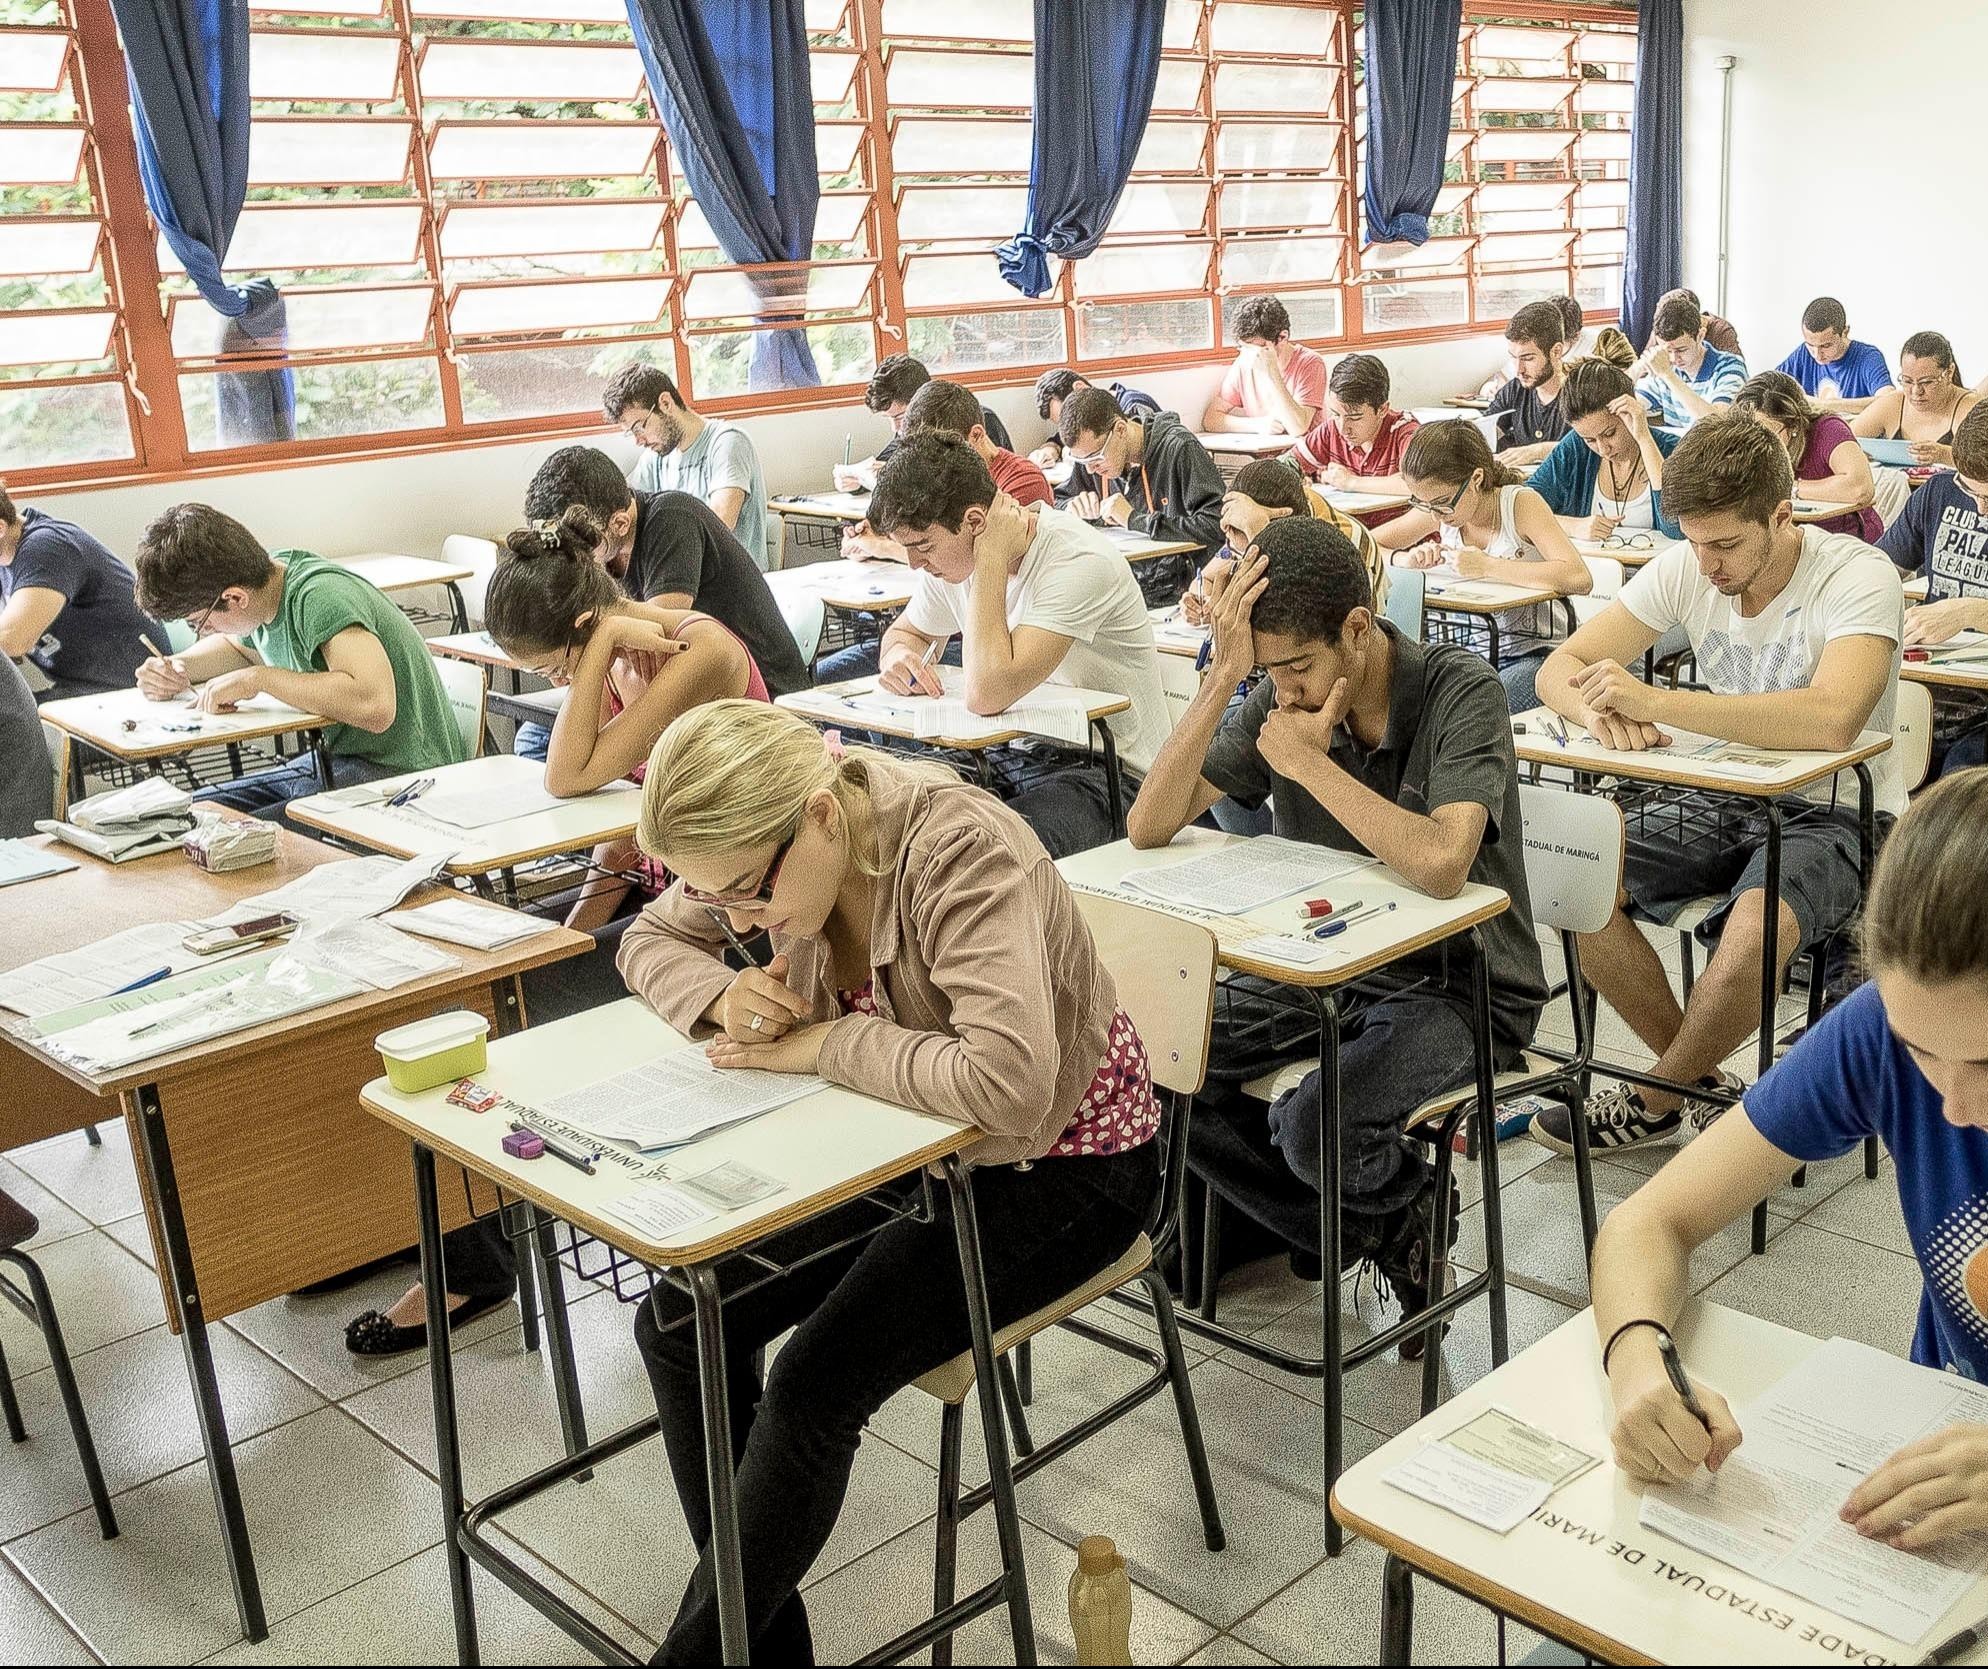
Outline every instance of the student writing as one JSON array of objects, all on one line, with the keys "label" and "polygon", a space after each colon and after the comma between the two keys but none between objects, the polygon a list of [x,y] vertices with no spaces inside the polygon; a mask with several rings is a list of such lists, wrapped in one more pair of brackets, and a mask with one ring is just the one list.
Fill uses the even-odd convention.
[{"label": "student writing", "polygon": [[[704,1037],[718,1066],[820,1074],[834,1084],[969,1124],[984,1134],[969,1156],[992,1322],[997,1329],[1047,1304],[1123,1254],[1161,1187],[1157,1110],[1143,1048],[1068,888],[1030,829],[1001,803],[938,768],[839,744],[778,708],[725,700],[675,720],[651,759],[638,839],[681,880],[630,928],[620,960],[631,989],[676,1028]],[[875,1210],[854,1204],[773,1238],[763,1251],[779,1263],[825,1254],[726,1303],[724,1368],[730,1384],[747,1629],[755,1662],[813,1661],[801,1583],[837,1523],[864,1425],[891,1395],[970,1344],[949,1204],[942,1193],[932,1221],[906,1216],[866,1238]],[[719,1644],[697,1357],[687,1298],[662,1287],[637,1313],[636,1336],[661,1414],[663,1438],[699,1561],[658,1658],[670,1662],[714,1662]],[[723,963],[715,910],[739,933],[770,932],[774,956],[765,969],[737,973]],[[754,1356],[793,1327],[762,1380]]]},{"label": "student writing", "polygon": [[52,700],[131,687],[137,666],[149,656],[143,639],[164,645],[164,627],[136,603],[133,572],[83,528],[32,508],[19,508],[0,485],[0,653],[13,660],[32,660],[49,682],[40,699]]},{"label": "student writing", "polygon": [[[1923,1280],[1910,1359],[1979,1380],[1988,1378],[1988,1317],[1980,1276],[1988,1241],[1988,771],[1973,770],[1938,783],[1901,818],[1880,859],[1860,929],[1869,982],[1833,1010],[1721,1121],[1608,1216],[1594,1249],[1594,1325],[1605,1343],[1615,1460],[1630,1477],[1655,1482],[1686,1479],[1706,1464],[1716,1469],[1745,1436],[1725,1399],[1700,1379],[1694,1385],[1707,1419],[1694,1418],[1672,1388],[1657,1351],[1656,1332],[1673,1325],[1690,1289],[1690,1254],[1784,1183],[1797,1164],[1837,1158],[1877,1135],[1893,1157],[1900,1205]],[[1901,1548],[1928,1549],[1957,1534],[1988,1530],[1988,1427],[1961,1422],[1907,1445],[1847,1490],[1838,1513],[1861,1534]]]}]

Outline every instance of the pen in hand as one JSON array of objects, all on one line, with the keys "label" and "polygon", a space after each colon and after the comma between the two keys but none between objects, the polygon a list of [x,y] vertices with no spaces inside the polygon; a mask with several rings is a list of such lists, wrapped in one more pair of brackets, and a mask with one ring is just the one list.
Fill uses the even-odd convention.
[{"label": "pen in hand", "polygon": [[1676,1345],[1667,1332],[1660,1332],[1658,1336],[1659,1353],[1672,1386],[1691,1414],[1710,1432],[1711,1422],[1686,1375]]}]

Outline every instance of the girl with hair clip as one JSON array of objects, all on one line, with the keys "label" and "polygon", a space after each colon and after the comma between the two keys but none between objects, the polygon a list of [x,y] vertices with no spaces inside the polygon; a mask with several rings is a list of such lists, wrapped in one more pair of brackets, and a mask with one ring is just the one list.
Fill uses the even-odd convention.
[{"label": "girl with hair clip", "polygon": [[[1690,1254],[1782,1185],[1799,1165],[1848,1155],[1868,1136],[1878,1136],[1892,1155],[1904,1222],[1924,1277],[1910,1359],[1978,1380],[1988,1379],[1988,769],[1947,776],[1910,806],[1885,844],[1860,928],[1869,981],[1827,1014],[1767,1076],[1607,1218],[1593,1252],[1594,1312],[1614,1414],[1613,1445],[1618,1466],[1643,1481],[1676,1481],[1722,1464],[1744,1438],[1728,1404],[1708,1384],[1696,1384],[1702,1422],[1672,1388],[1659,1348],[1690,1292]],[[1844,1493],[1839,1516],[1865,1536],[1914,1551],[1988,1528],[1988,1426],[1963,1422],[1909,1444]]]},{"label": "girl with hair clip", "polygon": [[1857,437],[1898,440],[1909,443],[1914,466],[1954,467],[1952,444],[1956,429],[1980,399],[1980,391],[1969,389],[1957,365],[1950,341],[1938,331],[1919,331],[1907,338],[1902,346],[1897,385],[1878,392],[1851,421],[1851,430]]},{"label": "girl with hair clip", "polygon": [[[630,600],[592,555],[603,535],[587,509],[573,505],[558,520],[541,522],[508,535],[508,554],[489,583],[485,608],[487,631],[511,658],[570,693],[552,728],[546,759],[546,790],[563,798],[585,794],[624,777],[641,781],[648,753],[673,718],[704,702],[727,697],[770,699],[750,652],[728,628],[708,615]],[[632,885],[649,897],[661,891],[669,879],[643,860],[630,840],[596,848],[595,868],[567,917],[567,926],[598,935],[620,912]]]},{"label": "girl with hair clip", "polygon": [[[1480,429],[1470,421],[1454,420],[1424,425],[1410,443],[1400,470],[1410,496],[1410,511],[1375,532],[1376,543],[1394,552],[1394,566],[1428,568],[1450,565],[1460,577],[1535,587],[1548,585],[1561,596],[1586,595],[1593,587],[1590,572],[1544,498],[1494,455]],[[1534,685],[1539,666],[1566,632],[1561,610],[1553,606],[1505,611],[1496,616],[1502,634],[1524,633],[1535,645],[1515,653],[1508,647],[1498,670],[1512,712],[1525,712],[1539,704]]]},{"label": "girl with hair clip", "polygon": [[[969,1152],[993,1326],[998,1329],[1042,1307],[1108,1266],[1134,1242],[1160,1186],[1159,1115],[1142,1046],[1068,887],[1029,826],[998,800],[937,767],[842,744],[781,709],[728,699],[674,720],[650,758],[638,840],[679,879],[629,927],[619,961],[629,986],[679,1031],[705,1036],[717,1066],[819,1074],[833,1084],[976,1126],[984,1136]],[[838,1520],[863,1427],[890,1396],[971,1343],[949,1205],[942,1194],[932,1221],[906,1218],[830,1251],[876,1217],[857,1205],[776,1236],[764,1251],[792,1272],[726,1301],[725,1348],[734,1429],[746,1617],[754,1662],[814,1661],[800,1585]],[[697,1362],[688,1297],[660,1284],[636,1317],[635,1336],[654,1388],[670,1463],[700,1560],[656,1662],[716,1662],[720,1651]],[[775,953],[765,968],[736,972],[719,959],[729,933],[768,933]],[[793,1327],[761,1384],[755,1353]]]}]

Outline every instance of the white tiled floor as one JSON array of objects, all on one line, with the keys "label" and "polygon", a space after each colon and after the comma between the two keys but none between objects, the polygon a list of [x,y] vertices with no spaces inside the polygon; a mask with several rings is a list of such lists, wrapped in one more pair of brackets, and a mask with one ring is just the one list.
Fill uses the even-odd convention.
[{"label": "white tiled floor", "polygon": [[[452,1650],[422,1359],[363,1365],[342,1350],[341,1319],[399,1291],[406,1272],[393,1271],[337,1296],[270,1302],[213,1330],[272,1630],[256,1648],[239,1641],[177,1342],[164,1328],[123,1135],[107,1125],[102,1149],[65,1137],[0,1160],[0,1183],[33,1207],[46,1226],[34,1247],[53,1283],[124,1531],[115,1542],[99,1539],[39,1344],[12,1311],[0,1310],[0,1341],[15,1372],[31,1438],[0,1453],[0,1652],[17,1661],[444,1662]],[[1071,1658],[1063,1591],[1081,1536],[1111,1534],[1129,1558],[1136,1584],[1134,1650],[1139,1661],[1234,1664],[1371,1661],[1377,1645],[1379,1557],[1356,1540],[1335,1563],[1321,1559],[1318,1386],[1189,1343],[1192,1373],[1230,1543],[1221,1555],[1205,1550],[1170,1400],[1161,1397],[1021,1488],[1028,1559],[1044,1660]],[[1693,1275],[1718,1300],[1817,1332],[1840,1331],[1898,1351],[1908,1345],[1918,1286],[1887,1169],[1874,1183],[1851,1160],[1812,1169],[1808,1186],[1774,1198],[1768,1255],[1749,1259],[1740,1227],[1705,1248]],[[823,1661],[846,1659],[912,1619],[929,1598],[937,1407],[908,1391],[884,1408],[858,1458],[847,1511],[809,1580],[813,1627]],[[643,1655],[673,1613],[691,1556],[662,1453],[653,1443],[511,1516],[507,1530],[603,1626]],[[1531,1341],[1585,1301],[1570,1166],[1522,1139],[1501,1151],[1513,1346]],[[467,1459],[479,1491],[554,1454],[557,1430],[545,1361],[524,1351],[513,1311],[474,1324],[456,1347]],[[590,1419],[602,1432],[650,1407],[626,1308],[601,1290],[577,1286],[572,1313]],[[1033,1425],[1042,1434],[1128,1380],[1134,1369],[1115,1354],[1061,1333],[1038,1344]],[[1224,1318],[1303,1348],[1318,1339],[1317,1293],[1277,1262],[1238,1271],[1223,1288]],[[1414,1415],[1418,1375],[1393,1361],[1372,1363],[1348,1380],[1348,1456],[1364,1454]],[[578,1663],[585,1655],[505,1590],[478,1580],[487,1660]],[[1436,1662],[1487,1662],[1495,1641],[1488,1615],[1430,1588],[1418,1602],[1417,1655]],[[1481,1308],[1463,1317],[1444,1346],[1448,1383],[1466,1383],[1489,1367]],[[1602,1208],[1623,1197],[1663,1158],[1662,1149],[1596,1165]],[[992,1518],[982,1513],[962,1533],[962,1592],[992,1558]],[[1002,1660],[1005,1632],[986,1619],[961,1638],[961,1662]],[[1480,1248],[1482,1207],[1471,1185],[1460,1253]],[[1354,1312],[1348,1288],[1350,1333],[1386,1319],[1369,1292]],[[968,1476],[976,1477],[977,1424],[968,1423]]]}]

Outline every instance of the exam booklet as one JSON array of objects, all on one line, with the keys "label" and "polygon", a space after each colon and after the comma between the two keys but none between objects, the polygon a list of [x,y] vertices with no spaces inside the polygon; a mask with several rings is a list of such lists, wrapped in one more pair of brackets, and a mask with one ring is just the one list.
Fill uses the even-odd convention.
[{"label": "exam booklet", "polygon": [[1861,1480],[1903,1446],[1957,1423],[1988,1423],[1988,1387],[1915,1364],[1855,1341],[1833,1338],[1736,1413],[1745,1441],[1714,1475],[1701,1469],[1687,1484],[1646,1490],[1640,1523],[1907,1645],[1921,1640],[1988,1566],[1988,1538],[1974,1533],[1950,1537],[1923,1553],[1905,1552],[1863,1537],[1838,1517],[1838,1508]]}]

